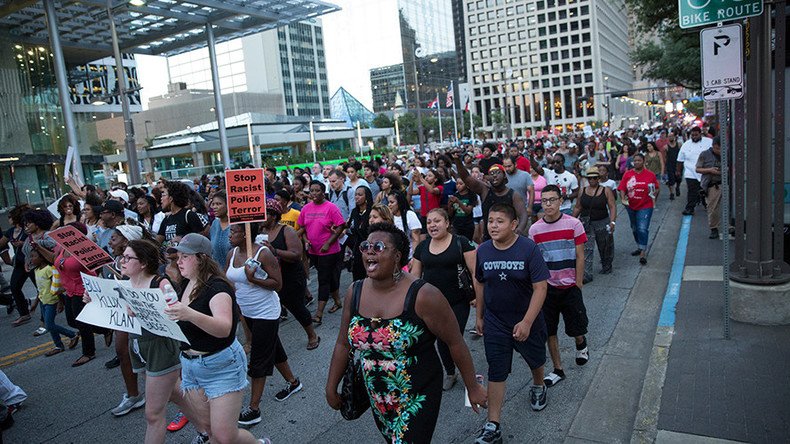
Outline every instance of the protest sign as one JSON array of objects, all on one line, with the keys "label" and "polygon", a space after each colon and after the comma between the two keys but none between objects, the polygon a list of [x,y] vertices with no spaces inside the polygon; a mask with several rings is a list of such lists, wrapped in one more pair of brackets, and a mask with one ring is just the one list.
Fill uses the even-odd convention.
[{"label": "protest sign", "polygon": [[122,299],[128,304],[135,316],[135,318],[144,329],[158,336],[163,336],[187,343],[189,342],[175,321],[171,320],[164,312],[167,305],[164,298],[163,292],[159,289],[136,289],[129,287],[119,287]]},{"label": "protest sign", "polygon": [[264,169],[244,169],[240,170],[226,170],[226,177],[228,218],[230,223],[257,222],[266,221],[266,194],[264,180]]},{"label": "protest sign", "polygon": [[[77,320],[91,325],[138,334],[141,334],[140,322],[128,314],[127,304],[120,296],[120,289],[129,285],[128,281],[120,281],[95,277],[82,273],[82,279],[85,289],[91,300],[78,315]],[[73,295],[72,297],[82,297],[82,295]]]},{"label": "protest sign", "polygon": [[64,178],[67,182],[71,178],[72,174],[72,169],[75,150],[73,146],[68,146],[65,164],[64,165]]},{"label": "protest sign", "polygon": [[86,268],[92,271],[113,262],[113,260],[106,251],[102,250],[97,244],[89,239],[81,232],[74,227],[67,225],[49,233],[50,237],[59,245],[73,256]]}]

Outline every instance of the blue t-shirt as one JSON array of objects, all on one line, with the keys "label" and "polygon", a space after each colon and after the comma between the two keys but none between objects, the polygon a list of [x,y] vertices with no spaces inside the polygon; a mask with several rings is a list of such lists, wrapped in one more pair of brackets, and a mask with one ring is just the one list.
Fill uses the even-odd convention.
[{"label": "blue t-shirt", "polygon": [[[533,290],[531,285],[535,282],[546,281],[550,275],[541,252],[535,243],[527,237],[519,236],[516,242],[506,250],[497,250],[491,240],[482,243],[477,251],[475,278],[484,285],[485,314],[484,312],[485,333],[505,333],[510,336],[515,325],[523,319],[529,307]],[[543,323],[541,312],[536,319],[535,324]]]},{"label": "blue t-shirt", "polygon": [[230,224],[223,230],[219,218],[215,218],[210,228],[209,235],[212,246],[212,256],[219,265],[221,269],[224,269],[227,259],[227,255],[231,248],[229,241],[229,234]]}]

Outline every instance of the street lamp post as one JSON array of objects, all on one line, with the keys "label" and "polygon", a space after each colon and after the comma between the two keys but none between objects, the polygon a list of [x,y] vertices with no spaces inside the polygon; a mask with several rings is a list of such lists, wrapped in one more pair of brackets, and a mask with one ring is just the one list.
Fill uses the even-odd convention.
[{"label": "street lamp post", "polygon": [[611,117],[610,96],[609,92],[608,81],[609,77],[605,75],[604,79],[605,85],[606,100],[607,116],[607,125],[610,131],[611,131],[612,126]]},{"label": "street lamp post", "polygon": [[416,66],[416,50],[414,50],[415,55],[412,61],[413,67],[413,71],[415,83],[416,104],[417,116],[418,138],[418,142],[421,152],[424,144],[424,139],[423,130],[421,108],[420,92],[417,67]]}]

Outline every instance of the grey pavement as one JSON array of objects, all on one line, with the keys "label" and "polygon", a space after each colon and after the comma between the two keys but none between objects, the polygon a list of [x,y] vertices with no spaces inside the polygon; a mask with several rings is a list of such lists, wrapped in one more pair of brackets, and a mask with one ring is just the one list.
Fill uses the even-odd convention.
[{"label": "grey pavement", "polygon": [[724,340],[724,302],[721,275],[721,258],[722,242],[708,239],[707,222],[704,211],[697,211],[692,221],[684,275],[678,304],[674,334],[669,353],[658,421],[658,430],[737,441],[773,443],[790,441],[790,351],[790,326],[758,326],[731,321],[731,340]]},{"label": "grey pavement", "polygon": [[[599,263],[595,267],[595,280],[584,288],[584,294],[590,321],[590,362],[583,367],[575,366],[573,340],[561,335],[560,343],[567,379],[549,390],[548,407],[539,413],[529,409],[528,392],[530,374],[525,363],[518,357],[508,382],[502,425],[506,442],[627,441],[631,434],[650,353],[658,313],[677,236],[677,224],[682,203],[662,198],[654,215],[651,230],[652,247],[648,266],[642,267],[628,253],[635,248],[626,214],[621,209],[616,232],[614,274],[598,275]],[[72,351],[50,358],[39,356],[3,368],[10,378],[28,392],[29,399],[15,417],[16,425],[4,434],[5,441],[27,443],[50,442],[78,443],[93,442],[134,443],[142,440],[145,424],[141,410],[120,418],[113,417],[108,411],[117,405],[124,391],[118,369],[106,371],[102,364],[115,353],[101,344],[98,348],[97,359],[78,369],[69,366],[79,353]],[[273,400],[273,395],[285,383],[278,374],[268,380],[262,406],[264,420],[250,430],[258,436],[268,436],[275,442],[382,442],[369,412],[357,421],[348,422],[327,407],[324,398],[325,379],[333,345],[337,338],[340,312],[325,315],[324,324],[317,329],[322,338],[321,346],[315,351],[306,351],[306,338],[300,326],[292,319],[281,325],[281,336],[294,372],[305,385],[304,390],[281,404]],[[486,418],[463,406],[464,387],[459,384],[444,395],[439,421],[433,438],[434,442],[470,442]],[[49,341],[49,337],[33,338],[34,323],[13,329],[9,322],[15,318],[0,313],[0,358]],[[466,336],[478,374],[487,371],[482,341]],[[188,425],[183,431],[168,434],[167,442],[189,442],[196,431]],[[350,277],[344,272],[342,289],[350,283]],[[169,406],[168,419],[174,415],[175,407]]]}]

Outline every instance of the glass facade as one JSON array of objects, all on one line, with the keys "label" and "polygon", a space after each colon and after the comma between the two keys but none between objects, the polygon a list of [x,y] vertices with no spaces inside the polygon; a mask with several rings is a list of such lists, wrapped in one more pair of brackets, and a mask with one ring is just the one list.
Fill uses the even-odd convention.
[{"label": "glass facade", "polygon": [[351,127],[355,127],[357,121],[366,126],[370,126],[375,116],[375,114],[362,105],[358,100],[341,87],[331,98],[331,112],[332,118],[344,120]]},{"label": "glass facade", "polygon": [[[391,110],[397,107],[404,107],[406,96],[404,72],[402,63],[379,68],[375,68],[370,71],[370,78],[372,91],[373,105],[373,112],[378,113]],[[398,97],[400,97],[400,103],[398,103]]]},{"label": "glass facade", "polygon": [[326,65],[324,52],[322,27],[309,23],[301,22],[277,29],[283,87],[287,114],[292,115],[322,117],[329,116],[330,112]]},{"label": "glass facade", "polygon": [[[184,82],[192,89],[212,90],[213,89],[208,47],[169,57],[168,62],[172,82]],[[220,80],[220,88],[223,94],[247,91],[247,82],[242,45],[242,38],[216,44],[217,63]]]},{"label": "glass facade", "polygon": [[[42,204],[50,202],[59,196],[64,189],[63,176],[67,142],[54,71],[54,60],[48,46],[21,44],[0,36],[0,159],[0,208],[8,208],[20,203]],[[71,63],[67,55],[68,78],[80,153],[87,182],[106,186],[102,163],[103,159],[97,145],[98,136],[94,122],[120,110],[117,96],[110,96],[117,88],[115,77],[114,61],[109,65],[107,59],[86,64],[81,62]],[[132,86],[136,86],[136,71],[133,56],[125,56],[124,68]],[[139,94],[130,94],[133,109],[139,106]],[[108,104],[97,106],[90,103],[100,97]]]}]

